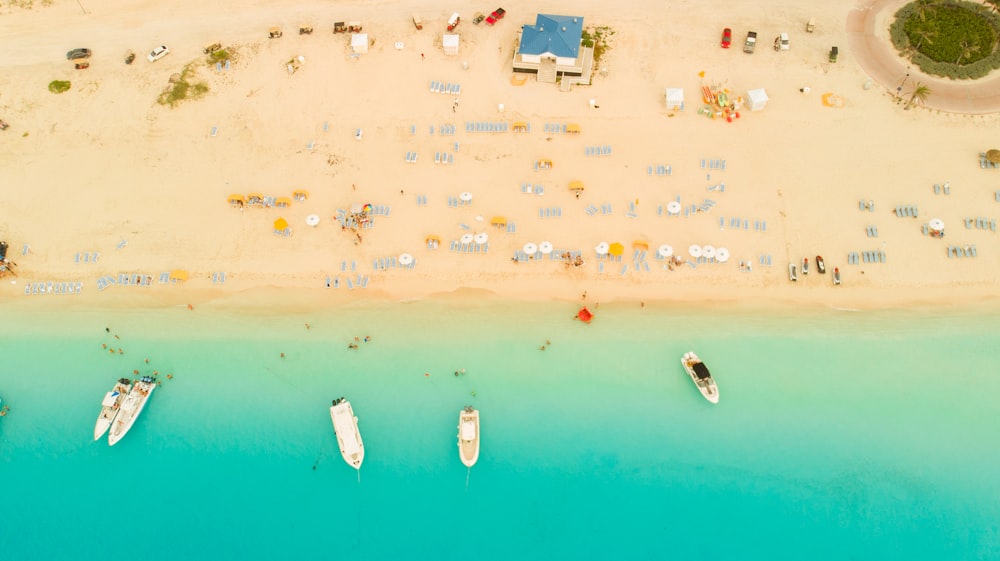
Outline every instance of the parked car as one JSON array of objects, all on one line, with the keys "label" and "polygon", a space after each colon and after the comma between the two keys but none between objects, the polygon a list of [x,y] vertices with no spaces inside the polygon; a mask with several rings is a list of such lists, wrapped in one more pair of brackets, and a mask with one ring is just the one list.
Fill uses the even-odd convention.
[{"label": "parked car", "polygon": [[722,36],[721,45],[722,48],[726,49],[730,48],[732,40],[732,29],[728,27],[724,29]]},{"label": "parked car", "polygon": [[774,47],[775,51],[785,51],[790,49],[789,38],[787,33],[780,33],[778,37],[775,38]]},{"label": "parked car", "polygon": [[154,62],[162,58],[171,52],[168,47],[164,45],[162,45],[153,49],[147,56],[148,62]]},{"label": "parked car", "polygon": [[473,24],[477,25],[481,23],[485,18],[485,16],[482,12],[477,12],[472,20]]},{"label": "parked car", "polygon": [[90,58],[92,54],[92,50],[85,48],[77,48],[67,52],[67,60],[72,60],[79,59]]},{"label": "parked car", "polygon": [[757,34],[753,31],[748,31],[743,50],[746,53],[752,54],[755,50]]},{"label": "parked car", "polygon": [[505,10],[501,7],[492,12],[490,16],[486,18],[486,23],[492,26],[498,21],[503,18],[505,14]]}]

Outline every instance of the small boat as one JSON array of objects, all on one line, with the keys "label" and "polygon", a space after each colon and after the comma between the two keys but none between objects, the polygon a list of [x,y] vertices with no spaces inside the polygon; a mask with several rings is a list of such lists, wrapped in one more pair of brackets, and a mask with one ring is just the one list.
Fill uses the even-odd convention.
[{"label": "small boat", "polygon": [[681,360],[682,365],[703,396],[712,403],[718,403],[719,397],[717,386],[708,369],[697,355],[692,351],[684,354]]},{"label": "small boat", "polygon": [[109,434],[109,445],[114,446],[131,429],[136,419],[143,410],[156,385],[155,380],[149,376],[143,376],[139,381],[135,383],[120,405],[119,409],[112,422]]},{"label": "small boat", "polygon": [[3,404],[3,401],[1,397],[0,399],[0,417],[6,416],[9,410],[9,406]]},{"label": "small boat", "polygon": [[131,380],[127,378],[120,378],[111,391],[107,392],[102,402],[102,408],[94,428],[94,441],[98,440],[107,432],[125,397],[129,392],[132,386]]},{"label": "small boat", "polygon": [[841,275],[839,269],[840,268],[835,267],[833,271],[833,281],[834,285],[840,285],[841,283]]},{"label": "small boat", "polygon": [[808,274],[809,270],[809,265],[808,258],[803,258],[802,269],[802,274],[804,275]]},{"label": "small boat", "polygon": [[826,270],[825,266],[825,262],[822,256],[816,255],[816,262],[817,270],[819,274],[825,274]]},{"label": "small boat", "polygon": [[797,275],[796,268],[795,264],[789,264],[788,272],[789,276],[789,280],[793,282],[797,281]]},{"label": "small boat", "polygon": [[478,458],[480,445],[479,412],[471,406],[466,406],[460,413],[458,429],[458,443],[460,458],[463,464],[470,468],[477,462]]},{"label": "small boat", "polygon": [[593,318],[593,314],[585,305],[577,312],[576,318],[586,323],[590,323]]},{"label": "small boat", "polygon": [[364,445],[358,427],[358,418],[354,415],[351,403],[342,397],[332,401],[330,412],[335,433],[342,456],[347,463],[359,471],[364,458]]}]

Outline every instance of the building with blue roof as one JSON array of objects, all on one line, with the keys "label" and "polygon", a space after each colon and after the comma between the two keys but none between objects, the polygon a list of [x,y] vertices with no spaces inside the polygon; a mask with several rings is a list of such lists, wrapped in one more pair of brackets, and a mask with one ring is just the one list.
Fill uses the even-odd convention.
[{"label": "building with blue roof", "polygon": [[586,77],[585,84],[590,82],[590,69],[593,59],[593,49],[582,44],[584,18],[579,16],[566,16],[547,14],[537,14],[535,25],[523,25],[517,51],[513,63],[513,71],[537,73],[539,82],[555,83],[558,77],[572,76],[580,78],[575,81],[580,82]]}]

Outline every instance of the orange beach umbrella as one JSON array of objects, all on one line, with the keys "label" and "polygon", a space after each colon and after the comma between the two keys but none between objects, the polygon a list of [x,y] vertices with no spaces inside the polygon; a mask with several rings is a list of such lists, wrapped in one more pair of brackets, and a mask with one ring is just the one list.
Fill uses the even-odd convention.
[{"label": "orange beach umbrella", "polygon": [[637,240],[633,242],[633,249],[638,249],[647,250],[649,249],[648,242],[641,240]]}]

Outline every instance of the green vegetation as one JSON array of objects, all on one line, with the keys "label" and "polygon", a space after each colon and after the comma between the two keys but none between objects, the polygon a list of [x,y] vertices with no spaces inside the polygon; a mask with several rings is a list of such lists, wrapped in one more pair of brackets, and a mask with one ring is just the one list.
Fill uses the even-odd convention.
[{"label": "green vegetation", "polygon": [[915,104],[923,104],[932,92],[928,86],[918,81],[912,92],[909,100],[903,109],[908,110]]},{"label": "green vegetation", "polygon": [[212,65],[217,62],[223,62],[233,58],[231,54],[228,49],[224,48],[213,52],[208,55],[208,64]]},{"label": "green vegetation", "polygon": [[1000,34],[1000,16],[996,14],[999,0],[991,0],[992,6],[958,0],[917,0],[901,8],[895,15],[895,20],[890,27],[890,36],[895,46],[924,72],[949,78],[968,79],[979,78],[1000,67],[1000,52],[997,47]]},{"label": "green vegetation", "polygon": [[54,80],[48,84],[48,88],[50,92],[58,94],[67,91],[71,88],[71,81]]},{"label": "green vegetation", "polygon": [[598,66],[601,59],[610,47],[609,43],[610,37],[614,35],[614,30],[608,26],[602,26],[583,30],[581,38],[583,46],[594,49],[594,67]]},{"label": "green vegetation", "polygon": [[200,98],[208,92],[208,85],[203,82],[193,82],[194,73],[193,63],[187,65],[177,79],[171,83],[165,91],[161,93],[157,101],[162,105],[167,105],[174,107],[183,100]]}]

